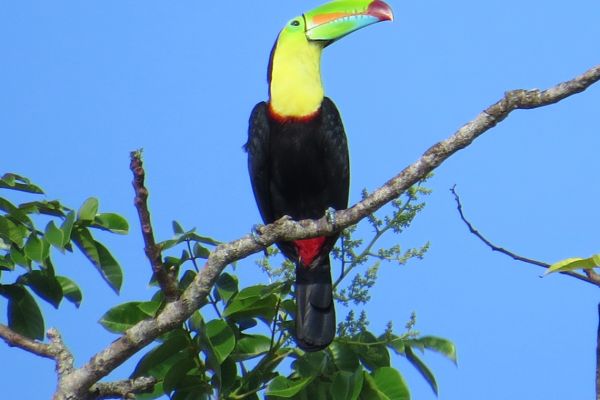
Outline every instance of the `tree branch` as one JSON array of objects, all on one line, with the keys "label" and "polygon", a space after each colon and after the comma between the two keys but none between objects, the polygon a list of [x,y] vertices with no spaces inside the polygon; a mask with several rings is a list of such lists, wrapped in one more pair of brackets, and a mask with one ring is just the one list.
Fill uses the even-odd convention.
[{"label": "tree branch", "polygon": [[56,363],[56,370],[59,377],[59,382],[63,376],[70,374],[73,370],[74,366],[74,359],[72,354],[65,345],[59,332],[54,328],[50,328],[47,333],[47,337],[49,338],[51,343],[49,346]]},{"label": "tree branch", "polygon": [[143,393],[152,391],[157,381],[155,377],[139,377],[134,379],[105,383],[103,382],[93,385],[90,389],[91,396],[95,399],[135,399],[135,394]]},{"label": "tree branch", "polygon": [[[465,216],[463,210],[461,201],[455,189],[454,185],[450,190],[454,196],[459,214],[461,219],[467,226],[470,232],[478,238],[494,251],[507,255],[515,260],[534,265],[547,269],[551,266],[550,264],[521,256],[506,249],[495,245],[491,242],[478,231]],[[561,274],[567,275],[585,282],[600,286],[600,279],[595,278],[589,274],[585,275],[571,271],[560,271]]]},{"label": "tree branch", "polygon": [[0,338],[4,340],[10,347],[16,347],[41,357],[52,359],[54,359],[54,355],[49,345],[28,338],[14,331],[7,326],[0,323]]},{"label": "tree branch", "polygon": [[148,195],[148,191],[144,185],[145,173],[141,156],[141,150],[130,152],[130,169],[133,174],[133,185],[135,193],[134,204],[139,216],[142,234],[145,245],[145,253],[150,262],[154,274],[168,302],[176,299],[178,295],[178,287],[176,277],[172,271],[167,270],[162,262],[161,249],[156,243],[154,238],[150,215],[147,203]]},{"label": "tree branch", "polygon": [[[473,120],[462,127],[449,138],[431,147],[419,159],[366,198],[349,209],[336,212],[336,227],[332,226],[325,217],[318,220],[291,221],[288,217],[260,229],[260,244],[250,234],[226,244],[219,245],[210,255],[204,267],[185,291],[180,298],[167,304],[155,318],[142,321],[126,331],[123,335],[97,354],[82,368],[75,370],[60,382],[55,396],[56,400],[85,398],[91,386],[161,334],[181,324],[196,310],[205,304],[211,289],[220,274],[227,265],[259,251],[277,241],[288,241],[331,234],[354,224],[395,198],[429,173],[456,152],[466,147],[482,134],[504,119],[515,109],[525,109],[545,106],[582,91],[600,79],[600,66],[596,66],[573,80],[559,84],[545,91],[533,90],[518,90],[507,92],[502,99],[482,112]],[[132,161],[134,176],[143,176],[137,165]],[[140,194],[135,183],[137,207],[137,197],[143,198],[143,190]]]}]

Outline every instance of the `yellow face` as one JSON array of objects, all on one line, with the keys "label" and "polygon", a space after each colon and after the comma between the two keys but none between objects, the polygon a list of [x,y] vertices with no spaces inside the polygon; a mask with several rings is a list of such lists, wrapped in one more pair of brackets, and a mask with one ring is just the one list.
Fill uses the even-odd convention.
[{"label": "yellow face", "polygon": [[324,92],[321,81],[320,62],[323,43],[308,40],[305,33],[305,25],[304,18],[300,16],[289,21],[279,35],[273,54],[270,87],[270,104],[273,111],[282,117],[300,117],[312,114],[318,110],[324,97]]}]

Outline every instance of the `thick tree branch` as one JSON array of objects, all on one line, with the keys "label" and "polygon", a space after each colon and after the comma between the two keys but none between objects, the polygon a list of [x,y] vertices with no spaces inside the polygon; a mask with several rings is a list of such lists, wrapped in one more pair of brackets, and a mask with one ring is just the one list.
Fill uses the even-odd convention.
[{"label": "thick tree branch", "polygon": [[102,382],[96,384],[91,387],[90,391],[92,399],[135,399],[135,394],[143,393],[152,391],[157,382],[156,378],[150,377],[141,377],[133,379],[106,383]]},{"label": "thick tree branch", "polygon": [[[552,265],[550,264],[521,256],[502,247],[497,246],[490,241],[479,232],[465,216],[460,198],[457,193],[454,186],[450,190],[454,196],[459,214],[461,219],[467,226],[470,232],[478,238],[489,247],[490,247],[492,251],[496,251],[512,258],[515,260],[534,265],[547,269]],[[576,272],[568,271],[561,271],[559,273],[596,285],[600,285],[600,280],[596,280],[588,274],[587,276]]]},{"label": "thick tree branch", "polygon": [[0,338],[4,340],[10,347],[17,347],[44,358],[54,359],[54,355],[49,345],[28,338],[15,332],[7,326],[0,324]]},{"label": "thick tree branch", "polygon": [[145,173],[141,156],[141,150],[131,152],[130,157],[130,169],[133,174],[133,185],[135,193],[134,204],[139,216],[142,234],[145,245],[145,253],[150,262],[154,274],[167,300],[171,301],[177,298],[178,292],[176,277],[173,272],[166,269],[162,261],[161,250],[154,238],[150,215],[147,203],[148,195],[148,191],[144,185]]},{"label": "thick tree branch", "polygon": [[[123,335],[97,354],[82,368],[75,370],[60,382],[54,399],[85,399],[91,386],[109,373],[135,353],[166,331],[183,323],[193,312],[206,303],[211,289],[220,274],[227,265],[259,251],[277,241],[288,241],[323,235],[328,235],[354,224],[395,198],[429,173],[456,152],[472,143],[475,139],[504,119],[514,110],[540,107],[551,104],[585,89],[600,79],[600,65],[573,79],[544,91],[534,90],[518,90],[509,92],[499,101],[482,112],[473,120],[465,125],[449,138],[434,145],[420,158],[362,201],[350,208],[336,213],[336,227],[332,226],[325,218],[295,222],[285,218],[261,228],[259,241],[249,235],[226,244],[219,245],[211,254],[203,268],[179,299],[167,304],[157,317],[140,322],[126,331]],[[134,161],[132,161],[134,174],[140,174]],[[136,193],[136,197],[144,193]]]}]

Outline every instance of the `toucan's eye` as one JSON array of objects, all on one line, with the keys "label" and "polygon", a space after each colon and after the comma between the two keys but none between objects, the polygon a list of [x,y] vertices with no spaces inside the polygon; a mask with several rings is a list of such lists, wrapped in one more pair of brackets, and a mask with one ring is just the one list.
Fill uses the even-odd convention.
[{"label": "toucan's eye", "polygon": [[300,24],[301,23],[297,20],[293,20],[291,23],[292,26],[299,26]]}]

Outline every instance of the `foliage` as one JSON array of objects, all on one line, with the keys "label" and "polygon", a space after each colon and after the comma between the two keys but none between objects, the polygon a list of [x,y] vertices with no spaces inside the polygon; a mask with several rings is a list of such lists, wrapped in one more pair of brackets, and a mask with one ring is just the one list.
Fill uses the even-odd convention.
[{"label": "foliage", "polygon": [[557,262],[551,265],[546,271],[545,275],[552,273],[559,272],[573,271],[578,270],[592,270],[596,268],[600,267],[600,254],[596,254],[588,258],[568,258]]},{"label": "foliage", "polygon": [[[4,197],[0,195],[0,295],[8,300],[7,310],[8,326],[15,331],[33,339],[44,339],[44,320],[34,295],[58,309],[63,297],[78,307],[82,300],[82,293],[77,284],[67,277],[57,274],[52,260],[52,248],[62,253],[71,252],[75,246],[84,254],[110,287],[118,293],[122,282],[122,271],[118,263],[107,248],[93,236],[93,230],[103,230],[123,234],[128,233],[128,222],[118,214],[98,212],[99,202],[94,198],[87,199],[77,211],[63,205],[59,201],[35,200],[15,204]],[[39,200],[44,191],[24,177],[10,173],[0,176],[0,190],[27,193],[26,197],[32,196]],[[40,229],[35,225],[45,221],[45,229]],[[6,281],[15,277],[11,283]]]},{"label": "foliage", "polygon": [[[395,332],[391,321],[380,335],[369,331],[366,311],[350,310],[338,327],[338,336],[327,349],[312,354],[297,349],[293,341],[294,328],[293,265],[287,261],[274,265],[277,249],[269,248],[258,263],[268,276],[270,283],[244,287],[233,273],[225,272],[219,277],[205,306],[196,312],[181,326],[162,335],[140,360],[130,377],[153,376],[159,380],[152,393],[137,395],[141,399],[152,399],[167,395],[172,399],[259,399],[259,394],[271,399],[410,399],[409,389],[400,372],[391,366],[394,355],[406,358],[421,374],[436,394],[438,389],[434,375],[417,354],[430,349],[456,362],[456,350],[449,340],[431,336],[422,336],[414,329],[416,321],[414,313],[402,333]],[[41,338],[44,332],[42,315],[31,292],[57,307],[63,297],[78,305],[83,294],[69,278],[55,275],[51,259],[51,246],[63,252],[79,248],[99,271],[110,286],[118,292],[121,280],[121,269],[107,249],[91,235],[94,228],[120,233],[127,233],[127,222],[116,214],[98,213],[98,200],[88,199],[76,212],[56,202],[39,201],[15,205],[0,197],[0,272],[23,270],[14,283],[0,285],[0,294],[8,298],[9,327],[32,338]],[[344,306],[363,306],[369,301],[369,291],[376,283],[378,270],[385,261],[403,265],[410,259],[423,257],[428,245],[404,250],[397,243],[389,247],[375,247],[386,232],[402,233],[425,205],[419,199],[429,191],[421,186],[415,186],[393,203],[391,215],[382,218],[372,215],[367,223],[375,232],[368,242],[354,238],[357,227],[351,227],[342,233],[341,247],[334,249],[333,256],[341,265],[341,272],[335,281],[336,299]],[[184,291],[199,273],[199,265],[219,242],[173,222],[173,237],[157,244],[163,252],[163,265],[177,272],[179,289]],[[108,310],[99,321],[109,331],[120,334],[142,320],[156,316],[164,304],[164,297],[159,288],[151,300],[123,303]],[[0,180],[0,188],[42,194],[41,190],[23,177],[7,174]],[[35,228],[31,214],[39,214],[48,219],[44,232]]]}]

